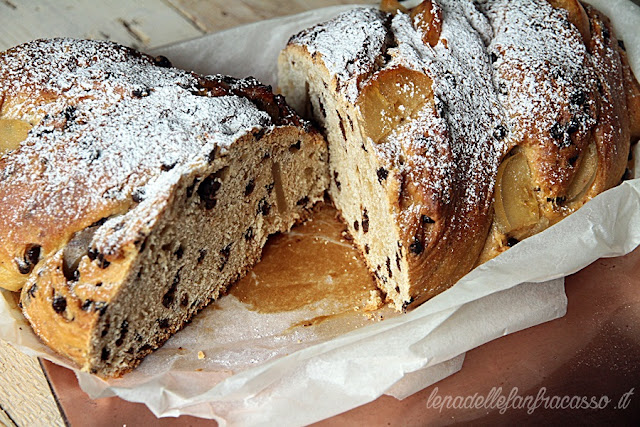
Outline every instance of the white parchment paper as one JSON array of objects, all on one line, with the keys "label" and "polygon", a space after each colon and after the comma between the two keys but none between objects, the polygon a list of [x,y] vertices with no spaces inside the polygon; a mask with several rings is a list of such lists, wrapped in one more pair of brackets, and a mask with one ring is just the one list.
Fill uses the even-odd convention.
[{"label": "white parchment paper", "polygon": [[[224,425],[251,425],[277,421],[278,425],[300,425],[320,420],[368,402],[386,393],[401,399],[461,369],[465,351],[496,338],[565,315],[566,304],[562,277],[579,270],[599,258],[626,254],[640,244],[640,179],[634,179],[602,194],[559,224],[522,242],[499,257],[472,271],[453,287],[404,316],[389,313],[383,322],[373,322],[356,315],[321,323],[322,327],[290,329],[292,323],[318,313],[303,309],[292,313],[262,314],[251,311],[232,296],[223,297],[215,306],[204,310],[195,320],[144,361],[138,369],[122,378],[106,382],[88,374],[76,372],[81,387],[92,397],[116,396],[146,404],[158,417],[186,414],[215,419]],[[169,57],[176,66],[207,74],[253,75],[267,84],[276,85],[276,57],[291,34],[336,15],[350,6],[330,8],[236,28],[154,51]],[[16,306],[16,296],[3,290],[0,299],[0,337],[28,354],[40,356],[73,369],[38,340]],[[593,4],[612,17],[618,36],[624,40],[636,75],[640,75],[640,8],[625,0],[592,0]],[[206,357],[198,360],[197,352],[203,351]],[[636,149],[636,175],[640,166]]]}]

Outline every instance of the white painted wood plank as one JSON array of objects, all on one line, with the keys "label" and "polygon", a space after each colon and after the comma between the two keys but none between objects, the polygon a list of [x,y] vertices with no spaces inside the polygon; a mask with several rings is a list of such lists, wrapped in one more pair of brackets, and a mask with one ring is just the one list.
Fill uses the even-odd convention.
[{"label": "white painted wood plank", "polygon": [[100,1],[78,0],[0,0],[0,51],[33,39],[65,36],[77,38],[108,39],[142,50],[148,49],[177,41],[197,37],[203,33],[173,7],[161,0],[108,0]]}]

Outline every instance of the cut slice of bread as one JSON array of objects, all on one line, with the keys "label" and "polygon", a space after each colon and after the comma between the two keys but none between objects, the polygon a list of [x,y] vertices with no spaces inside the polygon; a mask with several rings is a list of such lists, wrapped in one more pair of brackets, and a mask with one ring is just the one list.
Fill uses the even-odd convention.
[{"label": "cut slice of bread", "polygon": [[106,377],[118,376],[131,369],[244,274],[257,261],[269,234],[287,230],[297,221],[303,220],[328,186],[326,142],[266,87],[251,79],[238,80],[220,76],[204,77],[171,68],[166,58],[152,58],[112,43],[60,39],[35,41],[15,48],[0,55],[1,95],[0,123],[9,135],[0,162],[0,237],[0,275],[15,288],[24,283],[21,299],[23,311],[35,331],[51,348],[75,361],[84,370]]},{"label": "cut slice of bread", "polygon": [[331,178],[330,193],[383,292],[398,308],[419,303],[449,287],[472,268],[569,215],[593,197],[619,183],[625,172],[630,141],[640,130],[639,87],[628,66],[623,45],[618,43],[605,16],[576,0],[483,1],[425,0],[410,11],[394,0],[384,0],[381,9],[357,8],[293,36],[279,58],[279,85],[291,106],[320,125],[328,140]]},{"label": "cut slice of bread", "polygon": [[[292,37],[279,58],[279,85],[289,104],[318,123],[328,139],[331,178],[330,193],[380,287],[399,310],[419,303],[450,286],[473,267],[482,248],[491,222],[491,192],[503,146],[501,139],[494,136],[494,130],[501,125],[500,112],[490,78],[491,68],[484,44],[469,16],[477,12],[471,3],[450,1],[433,10],[447,19],[425,19],[430,9],[423,9],[419,18],[399,11],[395,16],[370,8],[355,9]],[[435,34],[447,41],[432,47],[422,41],[424,34],[431,41]],[[428,21],[426,32],[413,28],[419,19]]]}]

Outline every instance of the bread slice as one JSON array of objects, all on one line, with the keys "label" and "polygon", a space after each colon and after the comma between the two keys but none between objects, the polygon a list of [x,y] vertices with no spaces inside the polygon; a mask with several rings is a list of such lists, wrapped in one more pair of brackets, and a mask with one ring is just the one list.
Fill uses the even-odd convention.
[{"label": "bread slice", "polygon": [[257,261],[269,234],[284,231],[307,216],[312,205],[323,198],[328,181],[326,142],[266,87],[251,79],[238,80],[221,76],[205,77],[171,68],[167,58],[154,58],[109,42],[58,39],[34,41],[9,50],[0,56],[0,125],[5,153],[0,158],[0,273],[5,287],[18,288],[24,283],[20,304],[33,329],[51,348],[75,361],[82,369],[108,378],[128,371],[190,320],[199,310],[219,296]]},{"label": "bread slice", "polygon": [[410,15],[397,9],[395,15],[372,8],[358,8],[293,36],[279,58],[279,86],[293,108],[319,123],[328,140],[331,178],[330,194],[382,290],[399,310],[413,303],[417,304],[449,287],[473,267],[482,248],[492,219],[491,203],[493,184],[503,149],[502,138],[494,132],[502,126],[501,113],[490,78],[491,67],[482,36],[475,28],[482,26],[490,32],[490,27],[471,2],[445,1],[423,6]]},{"label": "bread slice", "polygon": [[618,44],[605,16],[575,0],[482,1],[427,0],[409,11],[395,0],[382,0],[382,9],[358,8],[293,36],[279,58],[279,84],[289,103],[303,115],[319,123],[328,140],[331,178],[330,193],[383,292],[398,308],[415,305],[451,286],[472,268],[567,216],[599,193],[619,183],[624,174],[631,139],[639,132],[638,84],[628,66],[623,46]]}]

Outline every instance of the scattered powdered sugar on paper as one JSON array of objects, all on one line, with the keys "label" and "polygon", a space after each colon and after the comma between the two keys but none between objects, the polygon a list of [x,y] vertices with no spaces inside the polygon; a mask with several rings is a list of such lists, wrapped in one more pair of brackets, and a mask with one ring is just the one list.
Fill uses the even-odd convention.
[{"label": "scattered powdered sugar on paper", "polygon": [[[247,99],[239,96],[204,96],[195,94],[199,89],[197,76],[180,70],[155,66],[151,58],[108,42],[57,39],[34,41],[10,51],[0,59],[3,82],[4,117],[21,119],[26,115],[36,122],[28,137],[17,150],[0,159],[0,193],[3,209],[2,221],[15,231],[29,224],[38,226],[66,230],[69,225],[100,219],[93,216],[120,210],[144,201],[150,205],[177,181],[177,177],[192,170],[195,164],[205,162],[215,146],[227,147],[245,133],[272,125],[271,117]],[[22,102],[11,103],[13,98],[23,96]],[[18,195],[15,188],[23,189]]]}]

